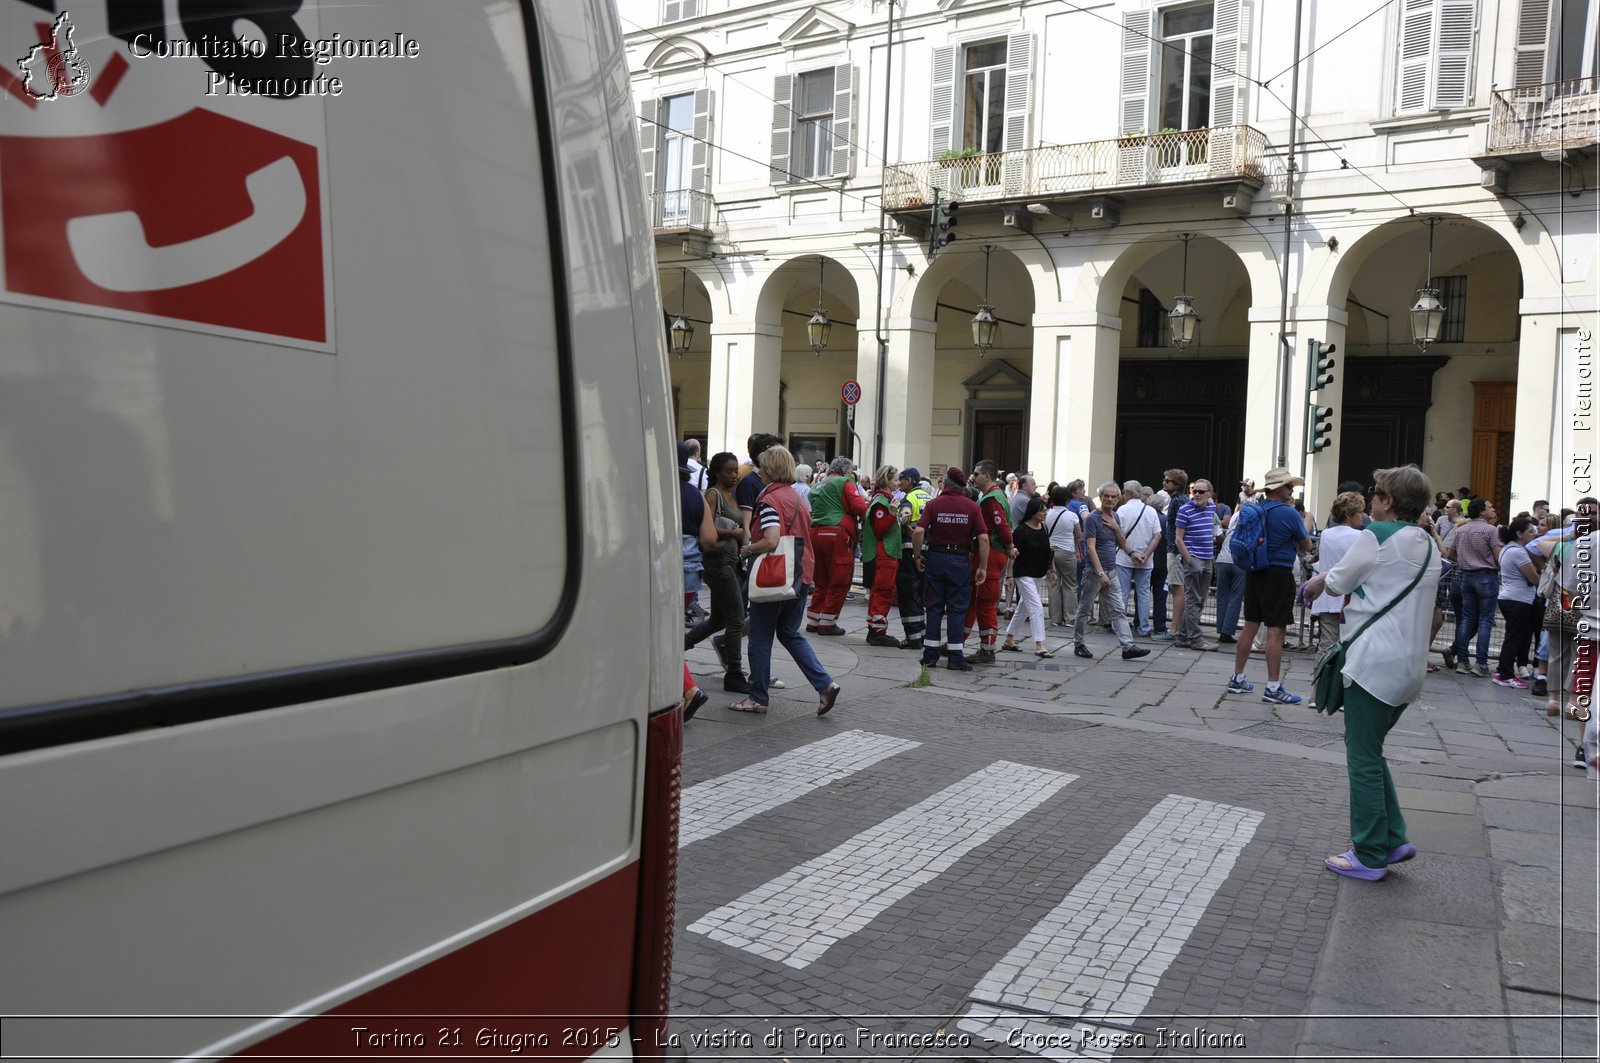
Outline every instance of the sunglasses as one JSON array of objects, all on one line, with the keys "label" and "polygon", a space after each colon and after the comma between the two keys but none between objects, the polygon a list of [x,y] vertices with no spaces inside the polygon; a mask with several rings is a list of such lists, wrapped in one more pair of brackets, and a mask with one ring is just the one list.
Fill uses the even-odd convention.
[{"label": "sunglasses", "polygon": [[1197,496],[1201,496],[1205,495],[1209,493],[1209,491],[1204,489],[1196,489],[1191,492],[1192,495]]}]

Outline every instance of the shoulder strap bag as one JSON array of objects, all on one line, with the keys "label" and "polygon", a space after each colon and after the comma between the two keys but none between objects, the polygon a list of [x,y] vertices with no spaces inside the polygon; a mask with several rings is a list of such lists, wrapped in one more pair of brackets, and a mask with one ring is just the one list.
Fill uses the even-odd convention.
[{"label": "shoulder strap bag", "polygon": [[1431,536],[1427,541],[1425,558],[1408,587],[1369,618],[1353,635],[1334,644],[1323,651],[1314,669],[1314,686],[1317,711],[1331,716],[1342,709],[1345,690],[1343,675],[1348,650],[1366,630],[1408,596],[1417,586],[1433,561],[1433,546]]},{"label": "shoulder strap bag", "polygon": [[[750,569],[748,580],[748,598],[752,603],[775,602],[795,599],[798,595],[801,572],[800,542],[795,534],[782,534],[773,551],[757,555]],[[789,531],[785,518],[784,532]],[[780,508],[780,516],[787,518]],[[758,497],[757,512],[761,503]]]}]

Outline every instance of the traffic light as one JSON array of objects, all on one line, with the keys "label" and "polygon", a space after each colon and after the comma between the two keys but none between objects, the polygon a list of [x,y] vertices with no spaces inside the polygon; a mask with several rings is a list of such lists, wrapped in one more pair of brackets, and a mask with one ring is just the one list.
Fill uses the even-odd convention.
[{"label": "traffic light", "polygon": [[1334,411],[1332,407],[1311,404],[1309,408],[1308,439],[1306,450],[1308,455],[1313,455],[1332,446],[1333,421]]},{"label": "traffic light", "polygon": [[1336,344],[1325,344],[1320,341],[1313,339],[1308,341],[1307,392],[1315,392],[1331,384],[1334,379],[1333,369],[1336,361],[1332,356],[1337,350]]},{"label": "traffic light", "polygon": [[929,252],[931,256],[957,238],[955,231],[959,201],[955,200],[940,201],[936,198],[933,208],[929,234]]}]

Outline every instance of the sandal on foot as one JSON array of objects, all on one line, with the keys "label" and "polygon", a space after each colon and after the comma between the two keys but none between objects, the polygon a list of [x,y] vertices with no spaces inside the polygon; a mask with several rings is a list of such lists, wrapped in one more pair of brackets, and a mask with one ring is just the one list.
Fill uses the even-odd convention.
[{"label": "sandal on foot", "polygon": [[1561,714],[1561,710],[1559,705],[1554,699],[1546,702],[1544,709],[1547,716],[1554,717]]},{"label": "sandal on foot", "polygon": [[1406,842],[1393,849],[1387,854],[1386,863],[1390,865],[1409,860],[1418,855],[1416,847],[1412,843]]},{"label": "sandal on foot", "polygon": [[833,708],[841,691],[841,687],[837,683],[833,683],[821,693],[817,716],[824,716]]},{"label": "sandal on foot", "polygon": [[726,706],[733,711],[757,714],[765,714],[769,711],[767,705],[757,702],[750,698],[745,698]]},{"label": "sandal on foot", "polygon": [[1054,658],[1054,653],[1048,649],[1036,650],[1035,653],[1036,657],[1043,659]]},{"label": "sandal on foot", "polygon": [[1426,672],[1430,674],[1440,672],[1440,666],[1432,663],[1430,663],[1426,666]]},{"label": "sandal on foot", "polygon": [[1341,854],[1326,858],[1324,864],[1328,869],[1341,876],[1369,881],[1378,881],[1388,874],[1388,867],[1376,868],[1368,868],[1360,862],[1353,849]]},{"label": "sandal on foot", "polygon": [[1009,639],[998,648],[1004,651],[1019,652],[1022,648]]}]

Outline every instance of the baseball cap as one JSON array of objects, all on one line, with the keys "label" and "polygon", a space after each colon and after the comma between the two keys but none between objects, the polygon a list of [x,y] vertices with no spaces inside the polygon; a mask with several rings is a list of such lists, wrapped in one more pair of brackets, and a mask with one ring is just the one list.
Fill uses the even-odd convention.
[{"label": "baseball cap", "polygon": [[920,481],[922,477],[920,471],[915,467],[908,467],[900,471],[901,476],[910,480],[914,483]]},{"label": "baseball cap", "polygon": [[693,473],[688,464],[691,454],[687,442],[678,442],[677,448],[678,472]]}]

